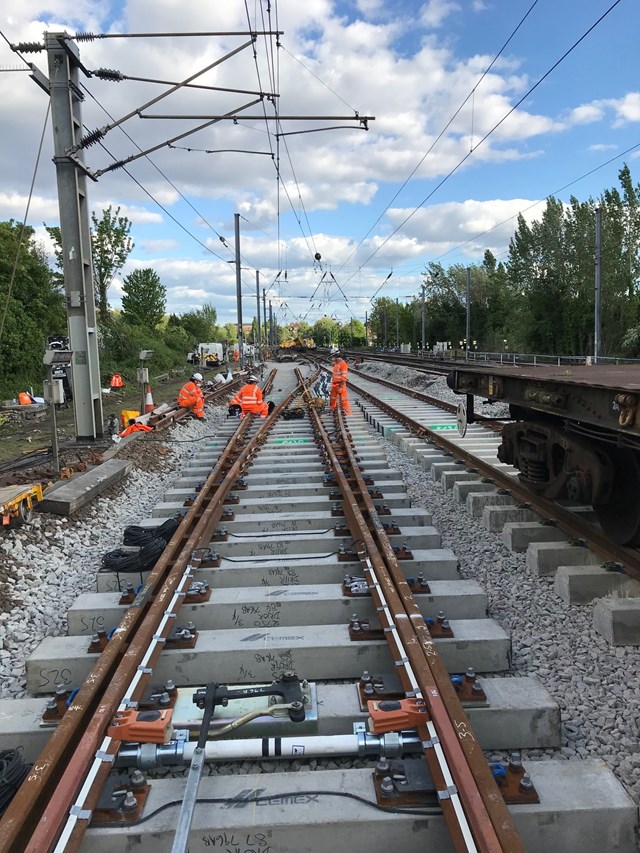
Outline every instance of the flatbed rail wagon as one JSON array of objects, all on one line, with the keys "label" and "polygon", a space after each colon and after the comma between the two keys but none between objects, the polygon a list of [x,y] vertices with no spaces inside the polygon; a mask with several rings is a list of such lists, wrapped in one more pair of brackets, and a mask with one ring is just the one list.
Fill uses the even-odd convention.
[{"label": "flatbed rail wagon", "polygon": [[640,546],[640,368],[633,365],[597,365],[569,366],[462,366],[454,368],[448,375],[448,386],[456,392],[467,395],[467,417],[472,421],[475,396],[508,404],[512,420],[504,425],[498,458],[518,468],[520,480],[537,493],[554,500],[564,499],[592,505],[603,529],[617,544]]}]

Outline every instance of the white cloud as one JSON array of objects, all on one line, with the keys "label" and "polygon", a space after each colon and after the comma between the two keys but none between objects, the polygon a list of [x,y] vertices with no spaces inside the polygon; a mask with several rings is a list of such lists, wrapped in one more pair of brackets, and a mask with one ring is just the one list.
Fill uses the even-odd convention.
[{"label": "white cloud", "polygon": [[[275,142],[259,121],[220,122],[175,143],[193,150],[161,148],[150,157],[192,203],[191,208],[144,157],[128,164],[126,169],[170,212],[167,216],[121,168],[102,175],[98,183],[88,182],[89,208],[97,211],[110,204],[132,220],[136,247],[124,273],[139,266],[153,266],[168,287],[171,310],[184,310],[216,297],[225,321],[232,317],[235,287],[234,267],[214,258],[172,222],[170,215],[224,260],[233,256],[203,220],[233,243],[233,212],[242,213],[242,256],[260,268],[267,287],[284,264],[289,279],[271,290],[274,300],[307,300],[322,276],[310,258],[314,244],[323,256],[323,270],[332,268],[354,301],[374,291],[391,266],[415,265],[456,245],[529,203],[526,199],[496,199],[431,207],[440,228],[421,210],[359,271],[359,267],[419,200],[469,152],[531,86],[527,40],[510,45],[511,55],[501,57],[415,174],[413,179],[343,270],[340,266],[431,146],[493,57],[493,39],[472,40],[486,52],[469,53],[464,35],[481,21],[469,12],[483,13],[482,23],[490,24],[497,5],[483,0],[441,0],[393,4],[378,0],[352,0],[348,10],[336,0],[280,0],[280,113],[298,115],[376,115],[370,131],[342,130],[285,137],[280,141],[280,193],[271,156],[234,153],[205,154],[202,150],[243,149],[275,154]],[[571,127],[582,126],[581,153],[591,144],[587,124],[613,117],[617,129],[640,119],[640,94],[612,88],[613,97],[570,106],[581,98],[570,90],[553,109],[543,86],[499,127],[459,170],[473,180],[473,192],[481,185],[484,166],[514,176],[513,194],[528,195],[525,170],[512,168],[519,160],[537,158],[541,186],[552,145]],[[111,20],[112,4],[97,4],[92,0],[25,0],[0,15],[10,40],[40,41],[43,29],[147,31],[151,20],[155,31],[242,30],[248,28],[244,2],[205,4],[198,0],[129,0],[119,6],[119,20]],[[22,219],[30,173],[45,116],[46,96],[25,74],[0,75],[2,138],[0,145],[0,217]],[[130,76],[179,82],[238,46],[241,39],[209,38],[96,40],[78,45],[87,68],[116,68]],[[111,120],[91,96],[118,118],[164,91],[158,84],[130,81],[113,84],[94,78],[81,78],[89,93],[82,107],[87,128],[102,127]],[[136,116],[122,126],[135,142],[116,129],[103,140],[115,159],[123,159],[173,137],[196,125],[196,121],[143,120]],[[212,115],[234,110],[253,96],[183,88],[148,110],[152,113]],[[51,134],[47,131],[30,221],[58,222]],[[199,78],[198,83],[257,91],[259,84],[250,48]],[[480,256],[486,239],[503,246],[511,224],[465,246],[468,257]],[[85,151],[91,169],[105,168],[111,155],[96,144]],[[271,88],[263,41],[257,44],[262,90]],[[319,292],[333,311],[345,301],[334,284],[326,295],[324,283]],[[286,122],[283,131],[317,129],[318,122]],[[17,57],[0,41],[0,64],[16,65]],[[457,177],[433,199],[447,199],[450,186],[463,193]],[[306,72],[290,55],[296,56],[328,85]],[[45,55],[28,56],[46,71]],[[280,245],[276,237],[278,208],[281,213]],[[250,16],[264,6],[249,3]],[[308,245],[299,232],[314,233]],[[121,283],[112,286],[115,299]]]},{"label": "white cloud", "polygon": [[419,12],[419,21],[425,26],[431,28],[438,28],[448,16],[460,10],[459,4],[453,0],[428,0]]},{"label": "white cloud", "polygon": [[572,124],[583,124],[595,122],[601,120],[604,115],[604,111],[602,107],[597,101],[593,103],[582,105],[575,108],[569,113],[569,122]]},{"label": "white cloud", "polygon": [[615,144],[597,143],[588,146],[587,151],[601,152],[608,151],[616,150],[619,146]]},{"label": "white cloud", "polygon": [[617,123],[630,122],[636,122],[640,121],[640,92],[631,92],[619,99],[613,99],[607,102],[613,107],[617,117]]}]

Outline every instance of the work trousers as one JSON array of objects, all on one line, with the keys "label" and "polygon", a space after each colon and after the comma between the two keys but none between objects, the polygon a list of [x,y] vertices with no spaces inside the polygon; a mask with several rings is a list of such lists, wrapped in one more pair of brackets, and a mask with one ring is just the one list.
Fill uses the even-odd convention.
[{"label": "work trousers", "polygon": [[345,383],[332,383],[330,394],[330,407],[332,410],[336,408],[338,399],[340,400],[343,411],[347,415],[351,415],[352,413],[349,402],[347,390]]}]

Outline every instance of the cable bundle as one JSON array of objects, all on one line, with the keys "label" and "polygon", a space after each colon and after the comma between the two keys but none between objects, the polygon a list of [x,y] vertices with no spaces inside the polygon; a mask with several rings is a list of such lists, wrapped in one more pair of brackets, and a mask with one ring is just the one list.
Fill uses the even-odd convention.
[{"label": "cable bundle", "polygon": [[108,552],[103,556],[102,561],[101,571],[118,573],[139,572],[152,568],[155,564],[166,547],[165,539],[156,537],[147,542],[137,551],[132,552],[121,548]]},{"label": "cable bundle", "polygon": [[31,765],[26,764],[22,756],[22,748],[10,749],[0,751],[0,817],[4,814],[23,781],[29,772]]},{"label": "cable bundle", "polygon": [[180,523],[180,518],[168,518],[163,524],[156,528],[144,528],[136,525],[127,526],[124,531],[123,542],[124,545],[132,545],[143,546],[155,539],[159,538],[167,542],[170,540]]}]

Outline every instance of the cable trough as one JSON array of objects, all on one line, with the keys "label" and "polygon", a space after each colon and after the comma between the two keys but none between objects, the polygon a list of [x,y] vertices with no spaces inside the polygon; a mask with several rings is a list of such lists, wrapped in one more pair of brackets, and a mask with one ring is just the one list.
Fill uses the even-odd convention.
[{"label": "cable trough", "polygon": [[[443,548],[428,512],[409,506],[404,486],[361,416],[332,415],[302,390],[302,377],[286,366],[279,370],[272,397],[279,404],[268,418],[229,419],[210,445],[197,453],[153,512],[127,533],[130,549],[171,535],[155,566],[121,572],[108,564],[98,573],[97,592],[81,594],[68,613],[69,636],[44,640],[27,664],[28,706],[45,710],[43,726],[21,725],[34,767],[0,823],[0,850],[84,850],[101,853],[129,850],[133,837],[139,850],[230,849],[320,853],[339,845],[351,850],[552,850],[558,831],[578,840],[582,852],[605,848],[613,836],[630,851],[635,810],[598,762],[537,761],[523,768],[518,749],[554,747],[559,743],[559,710],[535,679],[500,677],[509,670],[509,637],[485,615],[487,598],[475,582],[459,579],[455,554]],[[510,751],[511,759],[490,767],[484,750]],[[35,741],[45,746],[33,756]]]}]

